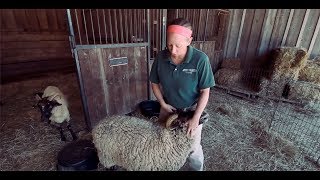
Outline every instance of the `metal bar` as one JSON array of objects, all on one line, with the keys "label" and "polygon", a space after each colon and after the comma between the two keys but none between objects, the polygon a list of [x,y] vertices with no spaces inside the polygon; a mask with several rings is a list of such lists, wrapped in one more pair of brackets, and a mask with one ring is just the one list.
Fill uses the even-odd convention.
[{"label": "metal bar", "polygon": [[133,14],[132,16],[133,12],[130,8],[131,12],[130,21],[130,38],[129,36],[131,44],[133,41],[132,36],[134,35],[133,32],[133,19],[132,21],[133,17]]},{"label": "metal bar", "polygon": [[161,49],[164,50],[166,46],[166,30],[167,26],[166,28],[167,22],[167,9],[165,9],[163,10],[162,23],[162,45]]},{"label": "metal bar", "polygon": [[[125,25],[129,24],[126,22],[128,22],[128,18],[127,15],[128,17],[128,13],[127,9],[124,9],[125,19]],[[126,37],[125,43],[129,43],[128,34],[128,27],[125,27]]]},{"label": "metal bar", "polygon": [[289,31],[293,16],[294,12],[294,9],[291,9],[290,12],[288,20],[286,25],[285,32],[282,39],[281,46],[285,46],[284,45],[286,41],[287,37]]},{"label": "metal bar", "polygon": [[86,34],[87,44],[89,44],[88,36],[87,27],[86,20],[84,12],[84,10],[82,10],[84,23],[85,30]]},{"label": "metal bar", "polygon": [[110,34],[111,40],[112,45],[114,43],[113,40],[114,39],[113,34],[113,30],[111,20],[111,16],[110,9],[108,9],[109,23]]},{"label": "metal bar", "polygon": [[118,44],[104,44],[88,45],[76,45],[75,48],[78,49],[87,49],[104,48],[114,48],[129,47],[133,47],[148,46],[148,43],[120,43]]},{"label": "metal bar", "polygon": [[149,48],[146,49],[148,49],[147,54],[147,74],[148,74],[147,78],[147,82],[146,85],[147,83],[148,100],[150,100],[151,96],[150,82],[149,78],[150,79],[149,75],[150,67],[149,69],[150,57],[150,31],[151,33],[150,28],[150,11],[148,8],[147,13],[147,26],[148,42],[147,40],[148,44],[147,42]]},{"label": "metal bar", "polygon": [[115,32],[116,42],[117,43],[119,43],[118,30],[118,25],[117,20],[116,9],[113,9],[114,15]]},{"label": "metal bar", "polygon": [[200,35],[199,31],[200,33],[200,27],[202,20],[201,22],[202,16],[202,9],[200,9],[199,14],[198,28],[197,31],[198,37],[197,35],[198,39],[196,40],[201,40],[201,36],[202,32]]},{"label": "metal bar", "polygon": [[138,42],[141,42],[142,38],[142,10],[140,9],[137,11],[139,12],[138,15],[138,19],[139,31],[138,35],[139,34],[138,38],[139,36]]},{"label": "metal bar", "polygon": [[296,47],[299,47],[301,44],[303,33],[307,22],[308,16],[309,18],[310,9],[307,9],[305,15],[304,14],[304,19],[300,30],[298,38],[296,43]]},{"label": "metal bar", "polygon": [[315,43],[317,37],[319,33],[320,25],[320,15],[319,15],[316,27],[312,37],[312,39],[308,49],[308,54],[310,55],[311,52]]},{"label": "metal bar", "polygon": [[93,44],[96,44],[95,39],[95,35],[94,30],[93,21],[91,9],[89,10],[90,14],[91,23],[93,38]]},{"label": "metal bar", "polygon": [[246,12],[246,9],[244,9],[242,15],[240,27],[238,35],[237,44],[236,46],[235,57],[238,57],[238,53],[240,41],[242,33],[244,21]]},{"label": "metal bar", "polygon": [[108,44],[107,35],[106,22],[105,15],[105,11],[103,8],[103,15],[104,23],[105,37],[106,44]]},{"label": "metal bar", "polygon": [[99,9],[96,10],[98,25],[99,34],[100,40],[100,44],[102,44],[102,40],[100,28],[100,24],[98,11]]},{"label": "metal bar", "polygon": [[203,39],[205,42],[206,38],[207,26],[209,11],[211,9],[207,9],[206,16],[205,24],[204,31],[204,37]]},{"label": "metal bar", "polygon": [[82,44],[81,34],[78,20],[77,10],[75,8],[74,12],[75,10],[75,15],[77,24],[78,32],[80,44]]},{"label": "metal bar", "polygon": [[123,30],[122,18],[123,13],[122,15],[121,10],[121,9],[119,9],[120,18],[120,22],[121,36],[121,43],[124,43],[124,39],[123,35],[124,31],[123,32],[124,28]]},{"label": "metal bar", "polygon": [[[76,49],[73,49],[75,61],[76,62],[78,82],[80,86],[80,92],[82,101],[82,105],[84,110],[85,117],[85,121],[87,126],[87,130],[90,131],[91,131],[92,128],[91,125],[88,110],[86,96],[85,97],[85,92],[83,82],[81,74],[79,61],[78,56]],[[70,36],[74,36],[74,30],[72,25],[72,21],[70,11],[70,9],[67,9],[67,15],[69,26],[69,30]]]},{"label": "metal bar", "polygon": [[176,18],[180,17],[179,16],[179,9],[176,9]]}]

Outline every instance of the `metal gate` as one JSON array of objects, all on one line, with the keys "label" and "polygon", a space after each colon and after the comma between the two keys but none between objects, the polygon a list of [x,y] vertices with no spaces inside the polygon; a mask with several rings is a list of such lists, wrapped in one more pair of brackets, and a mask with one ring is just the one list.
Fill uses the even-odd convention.
[{"label": "metal gate", "polygon": [[138,103],[150,97],[148,78],[150,53],[150,10],[142,9],[68,9],[67,12],[70,34],[69,38],[71,43],[72,51],[76,64],[79,83],[80,87],[86,122],[89,130],[103,118],[107,116],[132,112],[136,107]]}]

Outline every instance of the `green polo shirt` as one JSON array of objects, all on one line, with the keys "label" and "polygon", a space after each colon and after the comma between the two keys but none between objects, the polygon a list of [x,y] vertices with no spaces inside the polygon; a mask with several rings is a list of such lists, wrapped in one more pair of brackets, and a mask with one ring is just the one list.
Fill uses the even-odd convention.
[{"label": "green polo shirt", "polygon": [[211,87],[215,85],[214,77],[208,56],[203,52],[189,45],[184,62],[176,66],[171,59],[170,54],[168,50],[164,50],[158,53],[152,66],[150,74],[150,80],[152,83],[161,84],[165,101],[176,108],[185,108],[190,106],[197,102],[200,95],[200,89],[203,89]]}]

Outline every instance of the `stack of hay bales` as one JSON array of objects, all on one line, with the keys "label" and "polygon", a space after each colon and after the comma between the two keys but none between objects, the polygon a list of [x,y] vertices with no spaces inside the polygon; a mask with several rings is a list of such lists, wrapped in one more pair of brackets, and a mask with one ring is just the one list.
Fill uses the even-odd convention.
[{"label": "stack of hay bales", "polygon": [[241,64],[240,59],[236,58],[234,59],[224,59],[222,62],[221,67],[215,74],[215,80],[217,84],[228,87],[232,89],[244,89],[244,85],[241,82],[242,72],[241,74],[240,66]]},{"label": "stack of hay bales", "polygon": [[288,96],[284,91],[285,87],[289,85],[291,81],[292,82],[297,81],[300,70],[304,68],[306,64],[308,56],[306,48],[288,47],[280,47],[272,50],[270,58],[270,73],[264,78],[262,78],[261,85],[263,87],[259,94],[261,95],[270,97],[271,96],[281,98],[279,97]]},{"label": "stack of hay bales", "polygon": [[290,90],[289,94],[288,99],[303,102],[310,102],[315,101],[320,102],[320,58],[316,59],[310,60],[307,60],[306,66],[300,71],[298,81],[290,83]]}]

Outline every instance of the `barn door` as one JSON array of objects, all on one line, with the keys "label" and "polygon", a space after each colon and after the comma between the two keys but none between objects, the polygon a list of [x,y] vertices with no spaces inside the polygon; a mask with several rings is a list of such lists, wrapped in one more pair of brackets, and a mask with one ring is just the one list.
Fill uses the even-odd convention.
[{"label": "barn door", "polygon": [[76,62],[79,82],[80,86],[83,105],[86,117],[87,126],[89,130],[103,118],[107,116],[118,114],[125,114],[131,112],[136,108],[138,103],[149,98],[149,85],[148,80],[150,49],[150,14],[149,10],[143,9],[76,9],[69,10],[68,8],[67,12],[70,32],[70,40],[74,58]]}]

